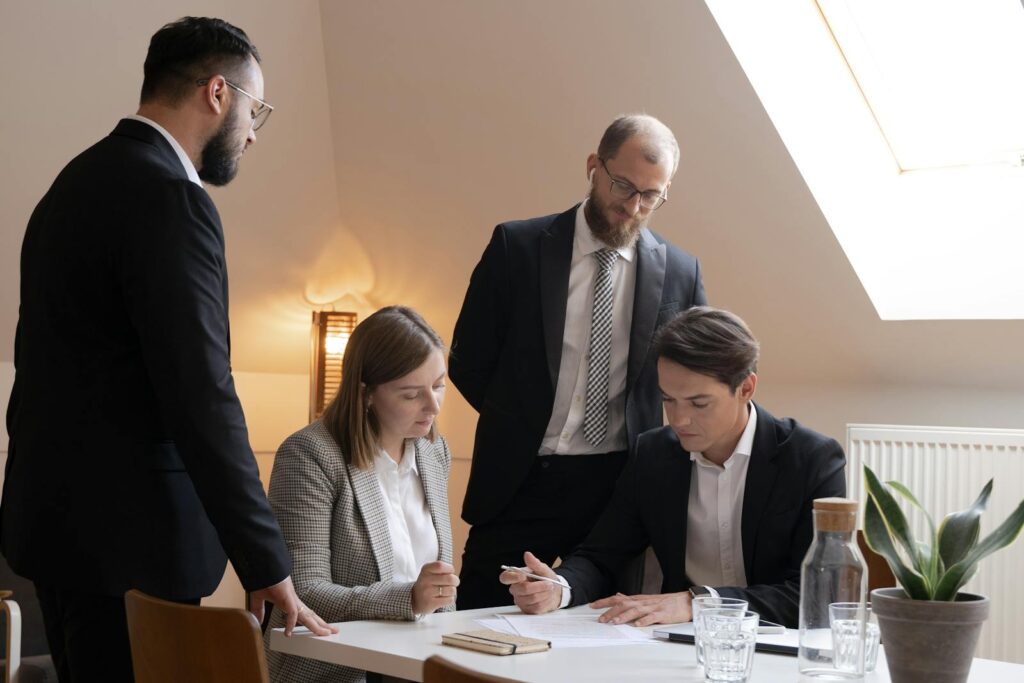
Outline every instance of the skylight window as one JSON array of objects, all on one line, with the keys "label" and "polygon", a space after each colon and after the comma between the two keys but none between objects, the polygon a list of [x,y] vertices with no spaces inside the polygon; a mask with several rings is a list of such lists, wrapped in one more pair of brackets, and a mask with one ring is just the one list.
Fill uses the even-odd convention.
[{"label": "skylight window", "polygon": [[818,4],[832,33],[902,170],[1019,162],[1024,148],[1024,84],[1021,79],[1024,56],[1024,14],[1019,0],[928,1],[922,0],[818,0]]},{"label": "skylight window", "polygon": [[1019,164],[1024,147],[1024,8],[1015,0],[705,0],[882,319],[1024,319],[1024,168]]}]

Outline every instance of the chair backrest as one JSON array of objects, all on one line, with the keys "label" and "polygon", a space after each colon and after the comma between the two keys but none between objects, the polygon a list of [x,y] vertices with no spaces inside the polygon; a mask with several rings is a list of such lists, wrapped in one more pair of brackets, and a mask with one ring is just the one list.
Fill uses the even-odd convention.
[{"label": "chair backrest", "polygon": [[515,683],[510,679],[475,672],[436,655],[429,657],[424,663],[423,674],[423,683]]},{"label": "chair backrest", "polygon": [[155,598],[136,590],[126,592],[125,600],[135,679],[138,683],[166,683],[186,681],[198,683],[225,681],[236,683],[267,683],[268,675],[260,629],[255,617],[245,610],[184,605]]},{"label": "chair backrest", "polygon": [[858,545],[867,565],[868,575],[868,597],[870,601],[870,591],[879,588],[894,587],[898,585],[894,575],[885,559],[880,555],[876,553],[867,545],[863,530],[857,530],[857,537]]},{"label": "chair backrest", "polygon": [[[25,657],[50,654],[41,610],[32,581],[16,575],[11,569],[4,558],[0,554],[0,589],[11,591],[13,599],[20,605],[21,619],[21,655]],[[7,641],[7,620],[0,620],[0,642]]]}]

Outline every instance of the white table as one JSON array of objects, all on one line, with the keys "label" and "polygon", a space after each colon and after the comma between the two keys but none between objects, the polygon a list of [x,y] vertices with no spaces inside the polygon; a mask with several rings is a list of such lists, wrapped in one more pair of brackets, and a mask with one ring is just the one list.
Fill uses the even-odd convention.
[{"label": "white table", "polygon": [[[528,683],[561,683],[584,680],[589,683],[634,681],[704,681],[703,669],[696,665],[693,646],[681,643],[659,642],[655,645],[627,645],[619,647],[553,649],[547,652],[507,656],[497,656],[441,645],[441,634],[478,628],[473,619],[501,612],[518,613],[518,608],[506,607],[429,615],[420,622],[386,621],[359,621],[338,623],[339,633],[320,638],[298,633],[287,639],[279,628],[271,636],[270,647],[275,650],[418,682],[422,681],[422,663],[432,655],[438,655],[477,671]],[[789,683],[798,679],[796,657],[756,652],[751,683]],[[1024,681],[1024,665],[981,659],[975,659],[969,679],[971,683],[992,683],[1004,681]],[[884,659],[884,652],[880,652],[877,670],[865,678],[866,683],[888,683],[889,678]],[[591,608],[583,606],[572,610],[586,612]]]}]

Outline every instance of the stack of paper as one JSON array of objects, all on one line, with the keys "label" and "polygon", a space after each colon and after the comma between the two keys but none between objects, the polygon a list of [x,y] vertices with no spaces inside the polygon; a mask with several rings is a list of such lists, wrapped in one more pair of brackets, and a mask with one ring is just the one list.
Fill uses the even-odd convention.
[{"label": "stack of paper", "polygon": [[555,613],[543,615],[494,615],[493,617],[476,619],[477,624],[499,632],[550,641],[553,648],[588,647],[604,647],[626,645],[651,644],[656,642],[649,633],[629,625],[614,625],[597,622],[599,614],[563,614]]}]

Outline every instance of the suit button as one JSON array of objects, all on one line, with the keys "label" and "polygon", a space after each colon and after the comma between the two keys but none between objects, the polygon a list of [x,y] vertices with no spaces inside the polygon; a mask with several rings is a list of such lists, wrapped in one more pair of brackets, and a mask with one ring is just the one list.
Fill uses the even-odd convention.
[{"label": "suit button", "polygon": [[545,469],[549,468],[550,463],[546,460],[544,460],[543,462],[542,460],[541,466],[544,470]]}]

